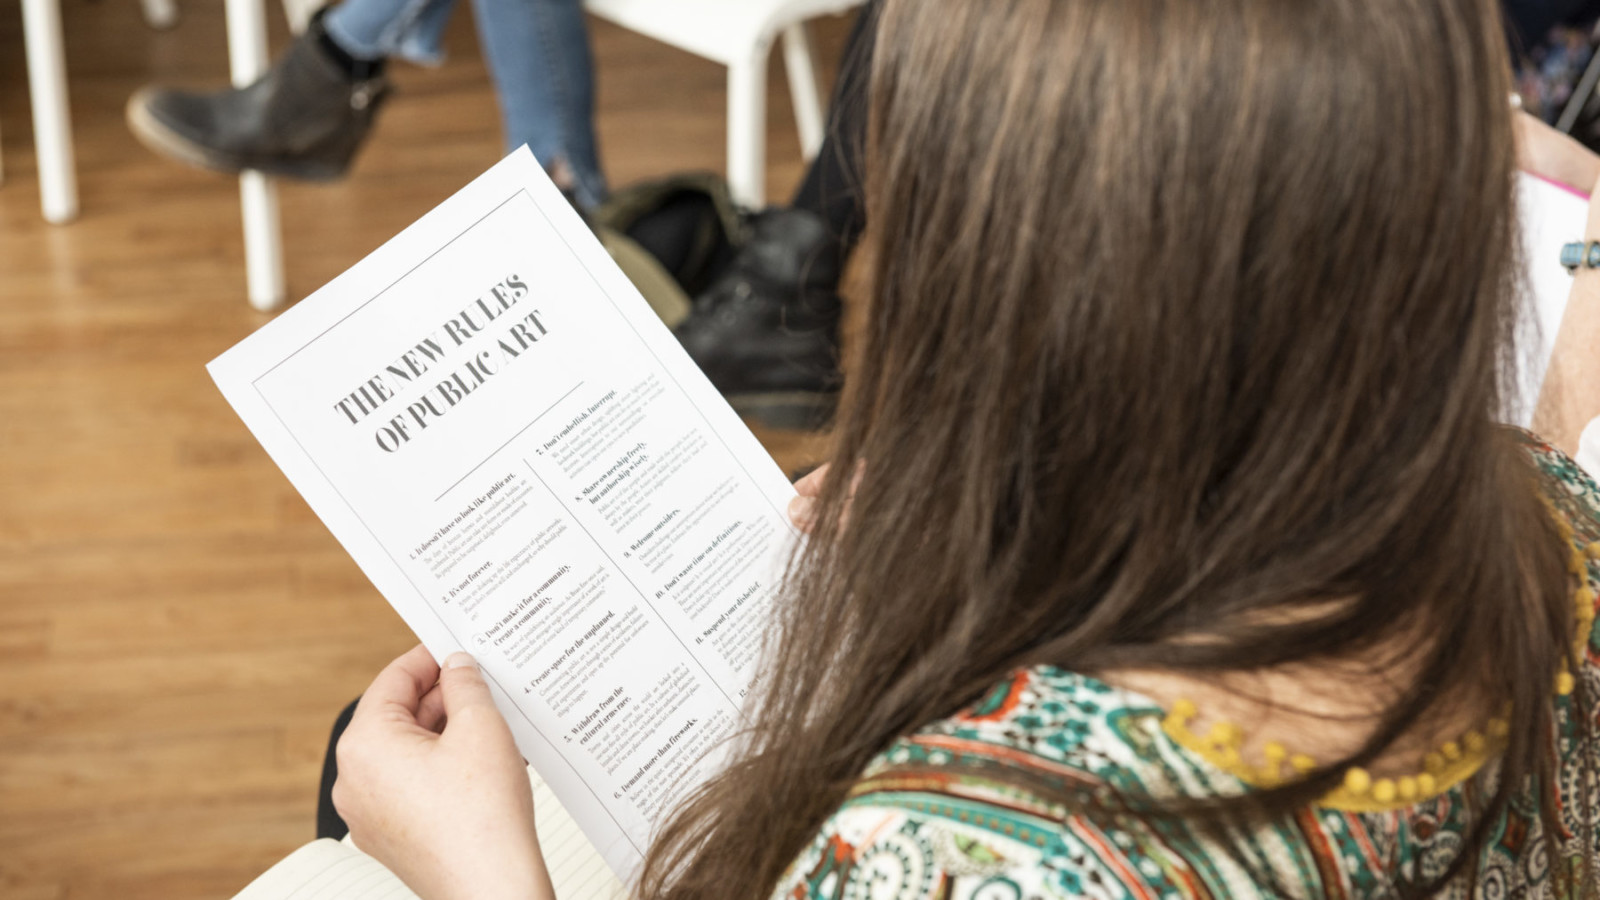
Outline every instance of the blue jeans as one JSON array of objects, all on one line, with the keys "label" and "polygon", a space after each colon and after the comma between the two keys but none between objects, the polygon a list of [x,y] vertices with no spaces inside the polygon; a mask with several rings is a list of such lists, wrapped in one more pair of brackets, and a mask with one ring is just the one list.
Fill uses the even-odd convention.
[{"label": "blue jeans", "polygon": [[[607,188],[600,168],[593,122],[594,99],[593,62],[581,0],[473,0],[479,36],[496,89],[508,150],[526,144],[545,168],[570,173],[575,201],[583,208],[591,208],[605,199]],[[441,40],[456,0],[345,0],[324,16],[323,25],[330,37],[350,55],[361,59],[400,58],[426,65],[436,64],[443,58]]]}]

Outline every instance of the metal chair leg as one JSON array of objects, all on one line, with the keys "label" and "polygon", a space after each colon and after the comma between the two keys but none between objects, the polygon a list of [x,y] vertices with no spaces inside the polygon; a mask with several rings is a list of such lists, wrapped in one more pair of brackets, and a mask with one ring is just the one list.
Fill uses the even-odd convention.
[{"label": "metal chair leg", "polygon": [[1597,86],[1600,82],[1600,50],[1597,50],[1576,85],[1571,97],[1558,118],[1556,128],[1561,132],[1570,134],[1584,105],[1595,92]]}]

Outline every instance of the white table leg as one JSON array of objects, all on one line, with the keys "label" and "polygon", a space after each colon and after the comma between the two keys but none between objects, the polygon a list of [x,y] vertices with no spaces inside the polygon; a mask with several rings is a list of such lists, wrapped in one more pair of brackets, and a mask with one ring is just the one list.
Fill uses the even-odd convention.
[{"label": "white table leg", "polygon": [[43,216],[48,222],[60,224],[75,219],[79,210],[59,6],[58,0],[22,0],[24,31]]},{"label": "white table leg", "polygon": [[[286,298],[281,235],[276,188],[271,179],[257,172],[246,172],[241,175],[240,186],[249,302],[255,309],[266,310],[277,308]],[[242,87],[252,83],[264,73],[268,65],[265,14],[263,0],[225,0],[231,77],[235,86]]]},{"label": "white table leg", "polygon": [[746,207],[759,210],[764,204],[764,177],[766,122],[766,86],[767,46],[754,48],[747,60],[729,66],[728,87],[727,148],[728,180],[733,198]]},{"label": "white table leg", "polygon": [[799,22],[783,31],[784,58],[803,156],[808,161],[814,158],[824,140],[824,114],[817,81],[814,58],[806,22]]}]

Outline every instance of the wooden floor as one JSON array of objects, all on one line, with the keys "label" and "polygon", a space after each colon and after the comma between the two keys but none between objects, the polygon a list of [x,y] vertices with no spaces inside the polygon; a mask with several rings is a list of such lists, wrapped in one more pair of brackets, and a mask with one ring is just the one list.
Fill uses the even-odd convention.
[{"label": "wooden floor", "polygon": [[[133,0],[63,0],[83,214],[75,224],[53,228],[40,221],[18,0],[0,0],[0,466],[0,899],[224,898],[312,834],[317,774],[331,717],[412,637],[230,412],[204,373],[203,364],[267,320],[246,306],[236,181],[184,169],[150,156],[128,135],[121,118],[125,97],[150,78],[209,84],[226,71],[221,3],[180,0],[186,19],[173,33],[146,31]],[[290,290],[303,297],[496,161],[502,149],[493,101],[465,8],[450,32],[451,60],[436,71],[397,66],[398,91],[350,179],[332,186],[286,186],[282,192]],[[679,170],[723,166],[723,70],[615,28],[596,25],[602,150],[614,184]],[[780,67],[774,65],[769,191],[783,198],[798,180],[801,165]],[[786,469],[819,452],[815,438],[762,435]],[[821,27],[821,58],[837,53],[845,22]],[[273,47],[287,40],[276,20]]]}]

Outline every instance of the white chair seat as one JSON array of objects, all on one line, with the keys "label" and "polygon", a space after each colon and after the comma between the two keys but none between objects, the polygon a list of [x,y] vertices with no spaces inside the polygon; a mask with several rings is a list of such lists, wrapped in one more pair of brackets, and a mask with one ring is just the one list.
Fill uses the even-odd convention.
[{"label": "white chair seat", "polygon": [[841,14],[861,4],[865,0],[586,0],[585,8],[595,15],[662,42],[727,66],[744,63],[752,47],[769,48],[779,33],[790,25],[826,15]]},{"label": "white chair seat", "polygon": [[865,0],[586,0],[585,7],[594,15],[676,47],[727,66],[727,177],[734,199],[749,207],[761,207],[765,199],[766,70],[772,42],[782,34],[786,66],[803,154],[809,161],[823,142],[824,116],[806,24],[810,18],[846,12]]}]

